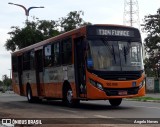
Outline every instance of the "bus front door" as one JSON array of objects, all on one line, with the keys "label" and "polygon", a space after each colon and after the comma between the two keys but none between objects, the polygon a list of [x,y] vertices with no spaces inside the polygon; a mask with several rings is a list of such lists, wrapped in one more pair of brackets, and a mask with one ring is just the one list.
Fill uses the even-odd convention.
[{"label": "bus front door", "polygon": [[20,91],[19,89],[20,92],[20,95],[23,96],[24,95],[24,91],[22,81],[22,71],[23,73],[22,68],[22,55],[21,55],[19,56],[18,57],[18,72],[19,86]]},{"label": "bus front door", "polygon": [[37,90],[38,96],[45,96],[45,93],[43,79],[43,49],[41,49],[36,51],[35,52],[35,57],[36,63],[35,61],[36,66],[35,64],[36,70],[36,78]]},{"label": "bus front door", "polygon": [[76,88],[77,96],[80,97],[85,98],[87,93],[86,92],[86,84],[85,77],[86,79],[85,75],[86,77],[85,70],[85,60],[84,53],[83,42],[83,38],[78,38],[74,40],[74,50],[75,48],[74,55],[75,71]]}]

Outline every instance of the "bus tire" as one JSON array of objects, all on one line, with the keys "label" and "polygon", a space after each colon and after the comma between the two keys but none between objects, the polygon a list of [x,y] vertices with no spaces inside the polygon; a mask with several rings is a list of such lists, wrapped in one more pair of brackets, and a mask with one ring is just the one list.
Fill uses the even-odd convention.
[{"label": "bus tire", "polygon": [[27,92],[26,90],[27,95],[27,99],[29,103],[33,103],[34,101],[34,99],[32,95],[32,91],[30,86],[27,86]]},{"label": "bus tire", "polygon": [[73,92],[70,86],[69,86],[65,88],[63,92],[64,93],[63,96],[63,100],[64,104],[68,106],[69,107],[74,107],[78,105],[80,101],[79,99],[73,99]]},{"label": "bus tire", "polygon": [[115,99],[109,99],[109,104],[110,102],[111,106],[119,106],[121,104],[122,100],[122,98],[117,98]]}]

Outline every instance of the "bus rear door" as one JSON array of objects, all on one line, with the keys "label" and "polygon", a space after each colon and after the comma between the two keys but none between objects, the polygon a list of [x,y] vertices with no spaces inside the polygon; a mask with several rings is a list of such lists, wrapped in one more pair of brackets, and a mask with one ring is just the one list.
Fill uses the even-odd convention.
[{"label": "bus rear door", "polygon": [[35,60],[36,74],[36,78],[37,90],[38,96],[45,96],[45,93],[43,79],[43,49],[39,49],[35,51]]}]

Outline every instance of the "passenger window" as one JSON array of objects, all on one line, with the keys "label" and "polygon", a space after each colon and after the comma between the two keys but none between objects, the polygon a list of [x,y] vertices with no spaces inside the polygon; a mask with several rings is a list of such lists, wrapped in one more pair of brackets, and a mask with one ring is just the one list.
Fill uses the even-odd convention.
[{"label": "passenger window", "polygon": [[52,56],[51,51],[51,45],[47,45],[47,47],[46,45],[44,49],[45,59],[45,65],[44,63],[45,67],[51,67],[52,65],[52,59],[51,54]]},{"label": "passenger window", "polygon": [[30,69],[33,70],[35,69],[35,55],[34,51],[31,51],[30,54]]},{"label": "passenger window", "polygon": [[62,53],[61,51],[62,55],[62,64],[71,64],[72,62],[72,40],[70,39],[65,39],[67,40],[63,40],[62,43]]},{"label": "passenger window", "polygon": [[13,72],[18,72],[18,57],[16,56],[12,56],[12,66]]},{"label": "passenger window", "polygon": [[25,54],[24,52],[23,59],[23,70],[30,70],[30,52],[26,52]]},{"label": "passenger window", "polygon": [[61,61],[60,63],[60,44],[58,41],[56,44],[55,42],[52,46],[52,55],[53,65],[60,65]]}]

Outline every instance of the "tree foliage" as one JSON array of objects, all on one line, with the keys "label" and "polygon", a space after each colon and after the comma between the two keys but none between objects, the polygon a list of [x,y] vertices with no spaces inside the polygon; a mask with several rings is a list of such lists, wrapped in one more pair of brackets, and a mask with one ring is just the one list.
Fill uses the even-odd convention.
[{"label": "tree foliage", "polygon": [[144,21],[144,26],[143,30],[147,33],[147,36],[144,41],[145,41],[145,50],[147,51],[148,57],[149,58],[146,58],[144,62],[145,62],[145,68],[147,73],[148,71],[148,75],[153,74],[155,76],[156,73],[152,73],[155,72],[159,73],[157,72],[159,72],[160,58],[160,7],[157,11],[157,13],[152,15],[145,16]]},{"label": "tree foliage", "polygon": [[147,36],[145,39],[145,46],[146,50],[150,55],[154,55],[155,52],[153,51],[156,50],[160,51],[160,7],[157,11],[157,14],[145,16],[144,23],[145,23],[144,27],[145,33],[146,31],[148,35]]},{"label": "tree foliage", "polygon": [[81,16],[85,15],[84,14],[84,12],[82,11],[74,11],[70,12],[67,16],[68,17],[62,17],[59,22],[60,24],[61,29],[62,27],[62,32],[66,32],[82,26],[85,25],[90,24],[92,23],[86,22],[84,21]]},{"label": "tree foliage", "polygon": [[0,85],[1,91],[5,92],[6,90],[10,90],[11,88],[12,81],[7,75],[3,75],[2,77],[2,81],[0,81]]},{"label": "tree foliage", "polygon": [[7,50],[15,51],[16,49],[20,49],[43,40],[59,34],[59,31],[57,29],[54,21],[41,20],[37,20],[37,21],[26,22],[26,26],[24,28],[20,28],[17,26],[13,26],[11,27],[12,31],[8,33],[10,35],[10,39],[8,39],[5,45],[5,46]]},{"label": "tree foliage", "polygon": [[10,36],[10,38],[6,40],[5,46],[7,50],[15,51],[15,50],[23,48],[30,45],[44,40],[48,38],[53,37],[61,33],[74,29],[87,24],[91,24],[89,22],[85,22],[82,17],[84,13],[81,11],[73,11],[68,14],[67,17],[63,17],[58,20],[59,21],[49,20],[39,20],[35,18],[31,21],[26,22],[24,27],[22,28],[21,28],[17,26],[12,26],[11,28],[11,32],[7,32]]}]

